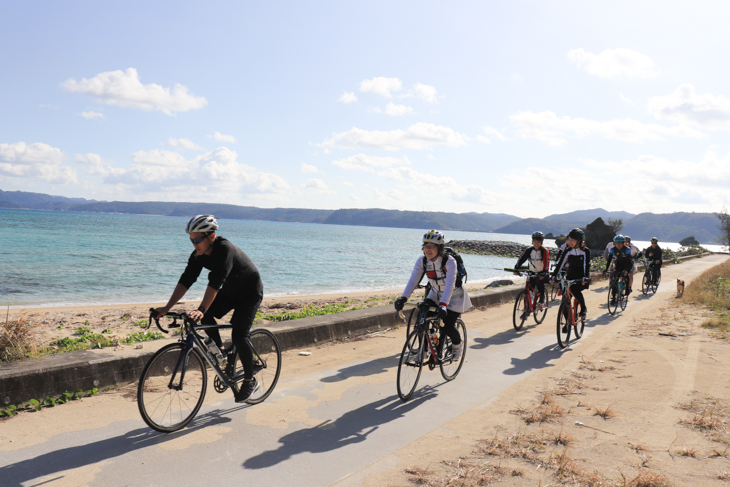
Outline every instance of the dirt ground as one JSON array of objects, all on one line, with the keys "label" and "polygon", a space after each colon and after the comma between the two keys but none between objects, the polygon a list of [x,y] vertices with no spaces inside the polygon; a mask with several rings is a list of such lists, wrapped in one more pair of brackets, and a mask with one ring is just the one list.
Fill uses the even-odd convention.
[{"label": "dirt ground", "polygon": [[[721,486],[730,482],[730,386],[726,378],[726,364],[730,362],[730,343],[700,326],[708,313],[674,297],[672,280],[687,273],[687,264],[666,268],[660,294],[644,299],[633,293],[629,306],[614,319],[605,319],[605,282],[593,285],[587,296],[590,318],[596,319],[590,334],[558,357],[536,368],[533,373],[480,406],[470,410],[392,454],[378,465],[361,472],[357,486],[560,486]],[[0,423],[0,451],[8,451],[47,441],[62,432],[97,428],[115,421],[139,418],[132,386],[35,413],[25,413]],[[356,354],[376,355],[401,348],[403,330],[397,328],[370,338],[349,340],[311,348],[312,356],[300,356],[296,350],[285,352],[282,381],[340,367]],[[489,336],[511,329],[512,303],[465,314],[467,325]],[[555,335],[554,309],[542,325],[527,325],[523,333]],[[301,420],[293,410],[278,416],[284,422]],[[210,392],[205,401],[220,401],[222,397]],[[69,325],[89,316],[69,316]]]}]

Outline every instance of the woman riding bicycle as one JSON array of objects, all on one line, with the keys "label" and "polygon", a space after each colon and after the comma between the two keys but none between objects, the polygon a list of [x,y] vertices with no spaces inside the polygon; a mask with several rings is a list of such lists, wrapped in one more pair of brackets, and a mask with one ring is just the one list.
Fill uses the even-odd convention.
[{"label": "woman riding bicycle", "polygon": [[424,256],[417,259],[410,278],[400,298],[395,301],[394,305],[396,310],[400,311],[425,274],[428,278],[429,291],[426,299],[432,301],[434,306],[438,303],[439,315],[444,325],[442,330],[451,340],[453,344],[453,360],[458,361],[461,356],[462,348],[461,338],[454,325],[461,314],[472,307],[467,291],[464,287],[456,288],[457,272],[457,264],[454,258],[445,254],[445,241],[443,233],[432,230],[424,235],[422,248]]},{"label": "woman riding bicycle", "polygon": [[[614,239],[615,247],[610,250],[604,273],[605,275],[607,273],[612,261],[614,262],[615,271],[620,275],[624,271],[628,272],[629,286],[625,293],[628,295],[632,293],[633,277],[631,273],[634,264],[631,249],[625,245],[625,237],[621,235],[617,235]],[[613,305],[613,298],[611,303]]]},{"label": "woman riding bicycle", "polygon": [[585,245],[585,234],[580,228],[574,228],[569,232],[565,243],[561,250],[560,259],[556,265],[555,270],[552,276],[551,283],[557,277],[562,269],[567,266],[567,271],[566,280],[572,280],[581,279],[581,283],[573,284],[570,288],[573,295],[578,301],[580,305],[580,310],[579,317],[584,319],[587,313],[587,309],[582,291],[590,286],[586,283],[590,276],[590,264],[591,254],[589,249]]},{"label": "woman riding bicycle", "polygon": [[[210,270],[207,287],[202,301],[198,309],[189,313],[190,318],[203,324],[216,324],[216,318],[220,319],[232,310],[232,341],[235,346],[244,369],[244,377],[239,393],[235,395],[236,402],[245,402],[259,386],[253,376],[253,356],[247,341],[257,311],[263,298],[263,285],[258,271],[247,255],[225,238],[217,236],[218,224],[213,215],[199,215],[192,218],[186,226],[186,230],[195,249],[190,255],[187,266],[166,305],[156,309],[156,317],[162,316],[180,301],[190,287],[197,279],[203,268]],[[219,330],[204,330],[218,347],[223,348]]]}]

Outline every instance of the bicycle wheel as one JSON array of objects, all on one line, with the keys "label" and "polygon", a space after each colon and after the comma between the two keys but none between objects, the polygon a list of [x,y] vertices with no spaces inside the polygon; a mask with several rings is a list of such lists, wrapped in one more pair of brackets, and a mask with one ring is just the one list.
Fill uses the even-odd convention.
[{"label": "bicycle wheel", "polygon": [[[423,363],[421,359],[421,352],[425,343],[421,336],[423,332],[419,330],[414,330],[408,338],[403,348],[398,366],[397,377],[397,391],[401,400],[406,401],[411,397],[416,387],[422,371]],[[419,344],[417,348],[415,345],[417,340]],[[416,348],[415,352],[412,348]]]},{"label": "bicycle wheel", "polygon": [[453,345],[450,337],[446,334],[442,334],[442,357],[440,360],[440,368],[443,378],[448,381],[453,380],[459,372],[464,362],[467,345],[467,335],[465,325],[461,319],[457,319],[455,326],[461,338],[461,357],[457,360],[453,360],[453,353],[452,349]]},{"label": "bicycle wheel", "polygon": [[138,407],[144,421],[152,429],[165,433],[177,431],[187,425],[199,411],[205,397],[207,384],[207,375],[204,361],[197,349],[186,350],[185,344],[175,343],[166,346],[157,351],[146,364],[140,378],[137,394]]},{"label": "bicycle wheel", "polygon": [[[547,313],[547,304],[548,303],[544,302],[541,309],[539,302],[535,298],[533,316],[537,325],[543,322]],[[543,298],[547,300],[547,297]]]},{"label": "bicycle wheel", "polygon": [[650,290],[651,286],[651,280],[650,271],[646,270],[642,280],[642,292],[645,296]]},{"label": "bicycle wheel", "polygon": [[573,311],[573,316],[576,317],[576,321],[574,324],[574,331],[576,339],[581,338],[584,330],[585,324],[584,318],[578,316],[578,302],[574,298]]},{"label": "bicycle wheel", "polygon": [[[418,308],[413,308],[409,316],[407,324],[406,333],[406,338],[409,337],[417,319],[418,313],[417,314]],[[420,343],[420,335],[417,342],[411,344],[416,348],[411,351],[415,352],[418,350]]]},{"label": "bicycle wheel", "polygon": [[556,282],[551,285],[550,293],[549,291],[549,297],[550,301],[555,301],[557,297],[558,293],[558,291],[560,288],[559,284]]},{"label": "bicycle wheel", "polygon": [[615,283],[611,283],[609,286],[608,299],[607,303],[608,311],[611,315],[615,315],[618,307],[618,300],[619,298]]},{"label": "bicycle wheel", "polygon": [[559,307],[557,321],[557,337],[560,348],[565,348],[568,344],[570,336],[571,328],[569,324],[569,304],[564,300]]},{"label": "bicycle wheel", "polygon": [[523,326],[529,314],[529,305],[526,301],[527,293],[524,289],[516,298],[513,313],[513,325],[515,330],[520,330]]},{"label": "bicycle wheel", "polygon": [[[624,291],[619,297],[619,305],[622,311],[626,309],[627,304],[628,300],[628,296]],[[626,286],[625,289],[627,288]]]},{"label": "bicycle wheel", "polygon": [[656,277],[658,278],[655,278],[651,285],[651,291],[653,294],[656,293],[656,292],[661,281],[661,277]]},{"label": "bicycle wheel", "polygon": [[257,380],[259,387],[245,402],[249,404],[257,404],[263,402],[272,392],[278,381],[281,369],[281,361],[282,363],[281,350],[278,341],[273,333],[265,329],[255,329],[250,334],[250,340],[253,346],[254,352],[254,378]]}]

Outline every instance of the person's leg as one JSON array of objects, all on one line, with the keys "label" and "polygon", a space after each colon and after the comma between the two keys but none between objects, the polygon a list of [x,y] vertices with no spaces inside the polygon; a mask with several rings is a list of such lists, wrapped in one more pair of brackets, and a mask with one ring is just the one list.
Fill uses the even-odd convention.
[{"label": "person's leg", "polygon": [[447,309],[447,316],[443,321],[444,325],[441,331],[441,335],[446,334],[451,340],[454,345],[457,345],[461,343],[461,337],[458,331],[455,326],[456,321],[460,316],[462,314]]},{"label": "person's leg", "polygon": [[248,337],[261,301],[252,301],[240,303],[236,306],[231,320],[232,328],[232,340],[236,348],[244,369],[244,380],[251,380],[253,377],[253,354],[248,342]]},{"label": "person's leg", "polygon": [[[210,307],[206,312],[204,316],[201,320],[201,324],[217,324],[216,318],[219,319],[229,312],[234,307],[234,303],[220,295],[217,295]],[[219,330],[215,329],[211,330],[204,330],[207,335],[214,341],[219,348],[222,348],[222,341]]]},{"label": "person's leg", "polygon": [[653,264],[654,270],[654,276],[655,282],[658,282],[661,277],[661,264]]},{"label": "person's leg", "polygon": [[580,314],[584,316],[587,311],[586,305],[585,303],[585,299],[582,293],[583,285],[579,284],[575,284],[571,287],[571,291],[574,297],[578,300],[580,307]]}]

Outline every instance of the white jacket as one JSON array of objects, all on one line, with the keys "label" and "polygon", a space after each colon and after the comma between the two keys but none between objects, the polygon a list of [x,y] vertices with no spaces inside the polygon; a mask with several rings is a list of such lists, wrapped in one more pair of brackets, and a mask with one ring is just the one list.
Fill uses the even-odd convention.
[{"label": "white jacket", "polygon": [[442,260],[443,256],[438,256],[433,260],[427,259],[426,266],[424,270],[423,261],[423,257],[419,257],[415,264],[410,278],[401,296],[409,297],[423,277],[424,273],[427,275],[431,288],[430,292],[427,298],[437,303],[445,303],[449,310],[459,313],[467,312],[472,306],[470,299],[466,290],[463,286],[459,288],[455,288],[457,269],[457,262],[450,256],[446,256],[446,273],[443,272]]}]

